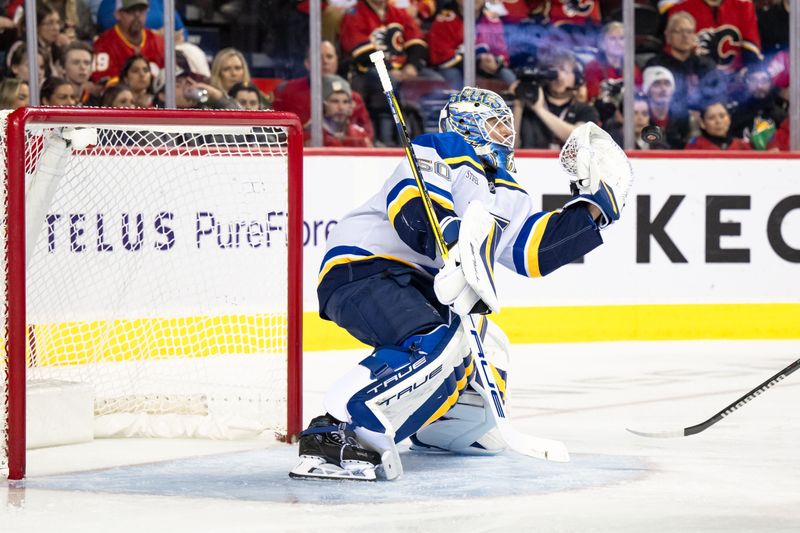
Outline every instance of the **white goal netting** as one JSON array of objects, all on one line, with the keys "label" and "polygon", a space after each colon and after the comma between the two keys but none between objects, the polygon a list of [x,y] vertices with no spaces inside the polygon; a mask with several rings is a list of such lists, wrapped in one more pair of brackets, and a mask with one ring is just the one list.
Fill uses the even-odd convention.
[{"label": "white goal netting", "polygon": [[[83,383],[91,387],[94,396],[95,436],[192,436],[232,438],[285,433],[287,405],[287,221],[288,209],[287,133],[282,127],[232,126],[213,119],[207,124],[118,125],[27,123],[24,154],[6,152],[6,157],[25,157],[27,379]],[[6,418],[9,402],[6,377],[0,386],[0,410]],[[5,348],[0,355],[4,373],[8,373]],[[6,249],[7,221],[0,237]],[[0,423],[5,444],[8,423]],[[8,298],[4,300],[4,316],[8,313]]]}]

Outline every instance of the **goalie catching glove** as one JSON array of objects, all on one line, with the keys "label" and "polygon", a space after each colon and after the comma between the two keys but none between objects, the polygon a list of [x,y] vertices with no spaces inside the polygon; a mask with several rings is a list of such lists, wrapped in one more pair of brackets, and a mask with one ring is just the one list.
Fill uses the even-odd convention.
[{"label": "goalie catching glove", "polygon": [[574,196],[564,207],[577,203],[583,202],[595,205],[602,213],[598,224],[601,229],[618,220],[633,181],[633,172],[629,161],[625,153],[613,140],[609,134],[592,122],[588,122],[575,129],[567,140],[560,153],[560,162],[565,171],[571,176],[571,189]]},{"label": "goalie catching glove", "polygon": [[500,311],[494,280],[495,251],[502,232],[495,219],[480,202],[472,201],[461,219],[449,218],[442,222],[443,234],[449,249],[448,257],[434,281],[434,289],[437,297],[441,303],[451,306],[454,312],[461,316],[474,313],[486,314]]}]

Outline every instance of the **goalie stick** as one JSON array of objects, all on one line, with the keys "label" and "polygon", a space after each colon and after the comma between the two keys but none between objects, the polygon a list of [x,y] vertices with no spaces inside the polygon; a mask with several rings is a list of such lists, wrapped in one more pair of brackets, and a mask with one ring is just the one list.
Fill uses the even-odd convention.
[{"label": "goalie stick", "polygon": [[677,430],[671,430],[655,432],[649,432],[639,431],[627,428],[625,429],[632,433],[643,437],[660,438],[670,438],[693,435],[701,432],[715,424],[778,383],[800,368],[800,358],[769,378],[765,381],[736,400],[708,419],[698,424]]},{"label": "goalie stick", "polygon": [[[474,387],[489,407],[500,435],[510,449],[520,454],[552,461],[565,462],[569,461],[569,454],[564,444],[559,441],[534,437],[521,433],[512,426],[491,371],[474,318],[468,314],[459,317],[468,339],[476,369],[482,385]],[[427,218],[433,232],[438,250],[444,260],[449,254],[443,235],[441,227],[433,209],[430,197],[413,150],[401,109],[395,96],[389,75],[385,64],[383,51],[375,51],[369,57],[375,66],[396,125],[398,133],[423,203]]]}]

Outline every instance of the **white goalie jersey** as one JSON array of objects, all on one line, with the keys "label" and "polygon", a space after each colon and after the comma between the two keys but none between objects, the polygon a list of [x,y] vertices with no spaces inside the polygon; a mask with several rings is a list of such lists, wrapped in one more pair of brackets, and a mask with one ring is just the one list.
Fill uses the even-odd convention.
[{"label": "white goalie jersey", "polygon": [[[495,218],[502,231],[496,250],[497,262],[518,273],[530,277],[542,276],[575,259],[602,243],[598,231],[584,231],[587,227],[596,230],[596,226],[584,207],[546,212],[535,210],[528,194],[509,172],[502,169],[491,169],[487,172],[473,149],[460,135],[453,133],[420,135],[412,144],[437,217],[442,221],[447,217],[460,217],[472,201],[479,200]],[[328,239],[328,247],[320,269],[318,291],[322,310],[330,292],[342,283],[370,275],[386,267],[386,261],[412,266],[433,276],[444,265],[436,250],[436,245],[426,217],[421,197],[408,162],[404,160],[385,183],[381,190],[360,207],[346,215],[334,229]]]}]

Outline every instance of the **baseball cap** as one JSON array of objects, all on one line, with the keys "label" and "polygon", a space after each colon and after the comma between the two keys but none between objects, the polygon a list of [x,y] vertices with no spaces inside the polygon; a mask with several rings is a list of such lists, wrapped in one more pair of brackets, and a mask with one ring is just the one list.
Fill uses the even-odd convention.
[{"label": "baseball cap", "polygon": [[646,68],[643,73],[643,93],[648,93],[650,88],[654,82],[662,80],[667,80],[674,89],[675,85],[675,80],[673,74],[666,68],[662,66],[652,66]]},{"label": "baseball cap", "polygon": [[323,100],[327,100],[329,96],[336,92],[342,92],[346,93],[348,97],[352,97],[352,91],[349,83],[341,77],[336,75],[327,75],[323,77],[322,86]]},{"label": "baseball cap", "polygon": [[148,7],[149,5],[148,0],[121,0],[118,5],[118,9],[124,10],[128,10],[136,7],[143,6]]}]

